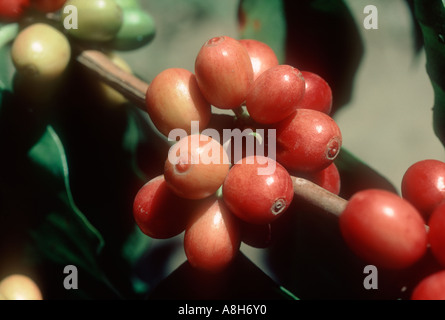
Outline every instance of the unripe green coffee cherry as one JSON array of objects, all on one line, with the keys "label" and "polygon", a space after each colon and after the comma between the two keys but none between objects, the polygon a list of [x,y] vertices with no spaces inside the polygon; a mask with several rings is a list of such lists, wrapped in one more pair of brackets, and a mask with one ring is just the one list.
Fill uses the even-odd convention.
[{"label": "unripe green coffee cherry", "polygon": [[69,19],[69,15],[74,14],[69,10],[64,10],[68,6],[75,6],[77,13],[77,29],[73,28],[67,29],[70,35],[78,39],[86,41],[103,42],[110,41],[115,37],[122,25],[123,20],[121,7],[117,4],[115,0],[68,0],[62,10],[63,14],[62,20]]},{"label": "unripe green coffee cherry", "polygon": [[65,35],[55,28],[47,24],[41,23],[35,23],[22,30],[18,35],[14,41],[11,50],[11,55],[13,63],[18,73],[28,78],[43,79],[52,79],[56,78],[62,74],[68,65],[71,55],[71,50],[70,45]]},{"label": "unripe green coffee cherry", "polygon": [[113,47],[118,50],[132,50],[137,49],[151,42],[155,35],[155,23],[153,17],[144,10],[132,8],[134,9],[127,9],[123,11],[123,23],[121,28],[112,43]]}]

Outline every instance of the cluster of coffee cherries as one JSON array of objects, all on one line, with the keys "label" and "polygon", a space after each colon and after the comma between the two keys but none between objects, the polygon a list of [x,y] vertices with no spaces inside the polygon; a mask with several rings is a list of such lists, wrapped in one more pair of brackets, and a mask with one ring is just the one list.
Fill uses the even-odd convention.
[{"label": "cluster of coffee cherries", "polygon": [[[340,189],[340,176],[334,163],[342,144],[342,136],[339,128],[330,115],[332,104],[332,92],[327,82],[317,74],[279,63],[274,51],[265,43],[251,39],[238,40],[228,36],[217,36],[205,42],[196,56],[194,72],[180,68],[169,68],[159,73],[151,82],[146,93],[146,107],[151,120],[159,132],[173,141],[165,161],[164,173],[145,183],[135,197],[133,211],[136,223],[145,234],[153,238],[166,239],[184,233],[184,247],[187,260],[193,267],[210,272],[217,272],[227,267],[238,253],[241,242],[257,247],[265,247],[269,243],[271,224],[286,213],[294,198],[292,175],[304,176],[332,192],[338,194]],[[233,122],[227,127],[218,122],[219,111],[231,111]],[[231,134],[227,138],[227,129]],[[236,140],[241,135],[245,138]]]},{"label": "cluster of coffee cherries", "polygon": [[427,276],[415,285],[410,295],[413,300],[445,300],[445,163],[435,159],[424,159],[413,164],[405,171],[401,184],[401,196],[388,191],[374,189],[359,191],[350,198],[346,207],[339,217],[339,222],[342,234],[349,247],[359,256],[379,267],[394,270],[401,270],[423,265]]},{"label": "cluster of coffee cherries", "polygon": [[[155,77],[147,90],[146,103],[148,113],[158,131],[175,141],[167,155],[163,174],[147,182],[136,195],[133,209],[135,220],[144,233],[154,238],[166,239],[184,233],[184,249],[189,263],[196,268],[211,272],[220,271],[229,265],[236,255],[242,242],[255,247],[266,247],[270,242],[273,223],[284,215],[293,201],[303,205],[302,199],[296,200],[294,177],[301,177],[313,182],[334,195],[340,194],[340,175],[334,162],[342,145],[341,132],[330,115],[332,104],[332,93],[326,81],[318,75],[289,65],[280,65],[272,49],[262,42],[250,39],[237,40],[226,36],[211,38],[203,45],[196,58],[194,73],[184,69],[174,68],[165,70]],[[394,270],[408,269],[420,261],[430,249],[440,262],[445,265],[445,238],[442,231],[445,227],[445,164],[436,160],[426,160],[416,164],[407,171],[402,183],[402,195],[382,189],[367,189],[357,192],[347,201],[339,202],[339,228],[346,244],[357,256],[379,268]],[[265,145],[275,142],[276,152],[272,156],[243,148],[239,159],[233,153],[233,137],[221,141],[217,124],[211,119],[217,116],[212,110],[234,110],[235,129],[251,129],[254,134],[266,128],[269,133],[260,139]],[[445,271],[427,277],[413,292],[412,299],[443,299]],[[190,123],[198,123],[194,131]],[[212,124],[215,130],[208,130]]]},{"label": "cluster of coffee cherries", "polygon": [[[421,216],[426,228],[426,240],[421,240],[426,242],[427,249],[432,255],[437,265],[418,283],[413,292],[412,299],[421,300],[445,300],[445,194],[445,162],[435,159],[425,159],[414,163],[406,170],[401,183],[401,189],[402,197],[414,207]],[[423,243],[419,241],[419,246],[425,247]],[[411,233],[405,237],[413,236]]]},{"label": "cluster of coffee cherries", "polygon": [[[51,100],[67,72],[73,53],[78,51],[82,48],[100,48],[110,59],[114,63],[127,72],[131,72],[131,67],[119,56],[118,51],[131,51],[142,47],[151,42],[155,35],[156,30],[154,20],[150,13],[142,9],[139,0],[5,0],[0,3],[0,22],[4,23],[0,44],[8,44],[7,37],[9,33],[12,42],[11,51],[11,56],[16,72],[14,79],[14,89],[20,97],[30,96],[29,100],[35,104],[39,101],[44,104]],[[117,104],[127,101],[113,89],[100,83],[96,91],[103,92],[105,98]]]}]

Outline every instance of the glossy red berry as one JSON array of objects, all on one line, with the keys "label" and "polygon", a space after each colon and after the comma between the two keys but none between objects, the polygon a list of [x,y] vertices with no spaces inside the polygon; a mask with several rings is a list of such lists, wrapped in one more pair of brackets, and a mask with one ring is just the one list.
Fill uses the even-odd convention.
[{"label": "glossy red berry", "polygon": [[429,229],[428,230],[428,239],[431,251],[436,259],[441,265],[445,267],[445,202],[438,205],[431,215],[428,222]]},{"label": "glossy red berry", "polygon": [[171,189],[179,196],[190,199],[202,199],[215,193],[223,183],[226,176],[230,168],[230,162],[227,153],[221,144],[213,138],[200,134],[194,134],[182,138],[170,148],[164,169],[164,175],[167,182]]},{"label": "glossy red berry", "polygon": [[9,21],[18,21],[23,15],[25,11],[30,5],[30,0],[1,0],[0,3],[0,20]]},{"label": "glossy red berry", "polygon": [[422,214],[426,222],[427,222],[434,208],[445,199],[445,163],[441,161],[432,159],[425,159],[412,164],[406,171],[402,179],[401,188],[402,196],[416,207]]},{"label": "glossy red berry", "polygon": [[268,124],[279,122],[287,117],[296,110],[300,101],[303,97],[305,90],[305,82],[301,73],[298,69],[288,65],[278,65],[263,72],[253,84],[246,98],[246,107],[252,119],[259,123]]},{"label": "glossy red berry", "polygon": [[210,121],[211,113],[211,106],[204,98],[198,86],[195,75],[186,69],[178,68],[169,68],[161,72],[153,79],[148,88],[146,95],[146,104],[148,113],[153,123],[156,127],[163,135],[168,136],[172,129],[182,129],[191,135],[191,125],[192,121],[198,121],[200,130],[204,130]]},{"label": "glossy red berry", "polygon": [[251,60],[254,74],[254,81],[265,71],[279,64],[278,58],[272,48],[265,43],[254,39],[242,39],[238,41],[247,49],[247,50]]},{"label": "glossy red berry", "polygon": [[195,219],[187,226],[184,237],[184,247],[186,256],[188,261],[193,267],[210,272],[217,272],[222,270],[230,264],[239,252],[240,244],[240,234],[239,223],[235,216],[227,209],[223,201],[219,199],[212,198],[199,208]]},{"label": "glossy red berry", "polygon": [[340,216],[339,221],[341,232],[345,241],[352,251],[366,261],[379,267],[391,269],[400,269],[409,267],[419,260],[425,253],[427,248],[427,234],[423,219],[415,208],[408,202],[396,194],[385,190],[367,189],[356,193],[350,199],[345,209]]},{"label": "glossy red berry", "polygon": [[276,131],[277,152],[276,157],[277,161],[289,170],[300,172],[314,172],[322,170],[328,166],[335,160],[339,153],[342,145],[342,135],[340,129],[334,120],[328,115],[319,111],[308,109],[298,109],[294,114],[275,125]]},{"label": "glossy red berry", "polygon": [[191,216],[192,203],[175,195],[167,185],[162,175],[154,178],[147,182],[138,192],[135,197],[133,204],[133,215],[136,223],[144,234],[156,239],[166,239],[177,235],[184,231],[187,224]]},{"label": "glossy red berry", "polygon": [[223,184],[223,198],[229,209],[242,220],[254,224],[265,224],[270,223],[276,219],[286,211],[292,201],[294,192],[291,177],[285,168],[271,158],[260,156],[250,156],[239,160],[230,170]]},{"label": "glossy red berry", "polygon": [[245,47],[237,40],[227,36],[219,36],[208,40],[202,47],[197,55],[195,62],[195,72],[198,83],[203,95],[213,106],[224,109],[231,109],[239,107],[244,103],[249,89],[253,82],[253,69],[249,55]]},{"label": "glossy red berry", "polygon": [[302,74],[305,80],[305,94],[299,103],[299,108],[312,109],[320,111],[329,114],[331,113],[333,100],[332,92],[331,88],[327,82],[320,76],[312,72],[306,71],[301,71]]},{"label": "glossy red berry", "polygon": [[445,300],[445,270],[439,271],[431,274],[420,281],[414,289],[411,296],[411,300]]}]

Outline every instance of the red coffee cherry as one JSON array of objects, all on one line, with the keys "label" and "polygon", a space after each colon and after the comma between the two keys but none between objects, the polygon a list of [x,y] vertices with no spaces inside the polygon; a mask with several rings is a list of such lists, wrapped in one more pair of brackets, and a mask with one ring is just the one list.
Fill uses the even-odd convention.
[{"label": "red coffee cherry", "polygon": [[429,275],[419,282],[413,291],[411,296],[411,300],[445,300],[445,270],[443,271],[439,271]]},{"label": "red coffee cherry", "polygon": [[193,267],[209,272],[219,272],[228,266],[234,259],[239,252],[240,244],[240,236],[239,223],[235,216],[227,209],[223,201],[219,199],[212,198],[198,209],[195,219],[187,226],[184,237],[184,247],[186,256],[188,261]]},{"label": "red coffee cherry", "polygon": [[337,195],[339,195],[341,190],[341,179],[339,171],[335,163],[331,163],[328,167],[320,171],[314,172],[310,172],[294,173],[295,176],[307,179],[308,180]]},{"label": "red coffee cherry", "polygon": [[266,124],[270,124],[278,122],[286,118],[297,109],[299,103],[305,92],[305,81],[300,71],[292,66],[286,65],[278,65],[267,70],[262,73],[253,84],[246,98],[246,107],[252,119],[259,123]]},{"label": "red coffee cherry", "polygon": [[30,5],[30,0],[3,0],[1,1],[0,2],[0,20],[8,21],[18,21],[23,15],[26,10]]},{"label": "red coffee cherry", "polygon": [[339,128],[335,121],[329,116],[319,111],[308,109],[298,109],[294,114],[282,121],[274,125],[276,129],[277,149],[276,160],[289,170],[300,172],[314,172],[322,170],[328,166],[335,160],[339,153],[342,145],[342,136]]},{"label": "red coffee cherry", "polygon": [[253,82],[253,70],[251,61],[248,53],[245,47],[235,39],[227,36],[221,36],[210,39],[203,45],[198,54],[195,61],[195,72],[198,84],[204,96],[213,106],[224,109],[231,109],[239,107],[244,103],[249,89]]},{"label": "red coffee cherry", "polygon": [[143,186],[138,192],[135,197],[133,205],[133,215],[136,223],[144,234],[156,239],[166,239],[177,235],[184,231],[186,226],[189,221],[193,207],[193,203],[185,199],[179,197],[173,193],[166,183],[163,174],[152,179]]},{"label": "red coffee cherry", "polygon": [[298,107],[301,108],[317,110],[327,114],[331,114],[333,99],[332,92],[331,88],[327,82],[320,76],[312,72],[306,71],[301,71],[302,74],[305,80],[305,93],[303,97],[300,101]]},{"label": "red coffee cherry", "polygon": [[418,211],[407,201],[395,194],[385,190],[370,189],[357,192],[351,197],[345,209],[340,216],[339,221],[341,232],[345,241],[352,251],[368,262],[377,266],[390,269],[400,269],[409,267],[416,262],[425,254],[427,247],[427,234],[423,219]]},{"label": "red coffee cherry", "polygon": [[167,159],[165,163],[164,172],[165,179],[169,186],[178,196],[190,199],[203,199],[215,193],[223,183],[226,176],[230,168],[230,164],[227,153],[221,144],[212,138],[201,134],[194,134],[183,138],[170,148]]},{"label": "red coffee cherry", "polygon": [[278,58],[272,48],[265,43],[254,39],[242,39],[238,41],[247,49],[247,50],[251,60],[254,74],[254,81],[265,71],[279,64]]},{"label": "red coffee cherry", "polygon": [[156,127],[163,135],[168,136],[171,130],[176,129],[182,129],[191,135],[191,121],[199,121],[199,129],[202,130],[206,128],[211,118],[211,106],[204,98],[198,86],[195,75],[186,69],[178,68],[169,68],[159,73],[149,85],[146,95],[146,104],[148,113],[153,123]]},{"label": "red coffee cherry", "polygon": [[291,177],[285,168],[271,158],[260,156],[251,156],[242,159],[231,168],[223,184],[223,197],[224,201],[230,210],[242,220],[254,224],[266,224],[270,223],[276,219],[286,211],[292,201],[294,193]]},{"label": "red coffee cherry", "polygon": [[429,228],[428,233],[428,239],[431,251],[436,259],[441,265],[445,267],[445,202],[443,202],[435,208],[430,217],[428,223]]},{"label": "red coffee cherry", "polygon": [[445,163],[441,161],[432,159],[425,159],[412,164],[406,171],[402,179],[401,188],[402,196],[416,207],[423,216],[426,223],[428,220],[430,215],[438,204],[445,200]]},{"label": "red coffee cherry", "polygon": [[37,10],[46,13],[55,12],[59,10],[63,7],[66,2],[66,0],[32,0],[32,6]]}]

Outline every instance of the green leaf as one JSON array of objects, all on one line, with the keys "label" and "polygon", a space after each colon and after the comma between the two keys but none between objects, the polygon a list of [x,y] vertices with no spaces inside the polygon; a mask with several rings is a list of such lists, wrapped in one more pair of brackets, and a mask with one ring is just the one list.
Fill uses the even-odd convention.
[{"label": "green leaf", "polygon": [[286,22],[284,8],[282,0],[241,0],[239,9],[240,31],[241,38],[249,39],[255,39],[263,42],[269,45],[275,52],[279,61],[284,63],[285,54]]},{"label": "green leaf", "polygon": [[[48,126],[43,136],[33,148],[29,151],[29,157],[34,164],[46,171],[45,173],[54,178],[52,187],[59,189],[58,194],[62,201],[66,203],[71,212],[65,212],[73,216],[64,218],[51,214],[47,217],[49,224],[53,226],[55,230],[59,230],[62,234],[68,230],[73,231],[73,228],[79,228],[73,234],[65,233],[66,236],[71,236],[74,244],[79,247],[80,256],[75,259],[77,264],[83,264],[81,260],[85,259],[94,265],[94,257],[99,254],[104,245],[104,241],[101,235],[95,227],[90,223],[85,215],[77,208],[72,195],[69,180],[69,173],[67,161],[63,146],[57,134],[51,126]],[[44,238],[44,243],[51,244],[58,243],[58,247],[65,249],[70,245],[61,246],[55,239],[49,239],[51,234],[46,229],[43,233],[46,237],[38,237],[39,231],[32,232],[37,243]],[[67,251],[56,252],[52,245],[48,254],[56,260],[60,257],[64,261],[64,253],[71,255]],[[89,248],[93,248],[90,253]],[[42,228],[47,228],[47,225]],[[46,247],[41,248],[46,249]]]},{"label": "green leaf", "polygon": [[433,121],[433,125],[436,135],[445,146],[445,5],[443,1],[439,0],[425,1],[415,0],[414,5],[415,15],[422,31],[427,62],[426,67],[427,72],[431,81],[434,92]]},{"label": "green leaf", "polygon": [[12,89],[12,75],[14,71],[11,59],[10,52],[11,47],[10,45],[13,39],[15,38],[19,31],[19,27],[18,23],[12,23],[8,24],[0,24],[0,79],[0,89]]}]

